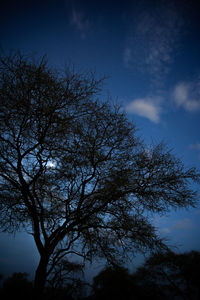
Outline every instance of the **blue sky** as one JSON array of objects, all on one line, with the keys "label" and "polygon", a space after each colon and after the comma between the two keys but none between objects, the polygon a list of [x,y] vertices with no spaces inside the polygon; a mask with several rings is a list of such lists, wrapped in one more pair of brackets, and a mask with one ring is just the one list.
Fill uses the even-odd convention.
[{"label": "blue sky", "polygon": [[[168,146],[176,155],[182,159],[186,166],[195,166],[199,169],[200,159],[200,32],[200,4],[198,0],[182,0],[178,1],[164,0],[139,0],[135,1],[103,0],[90,1],[86,0],[34,1],[15,1],[8,0],[0,5],[0,46],[6,52],[12,49],[19,49],[27,54],[33,54],[40,56],[46,54],[51,65],[62,68],[64,64],[72,63],[80,70],[94,70],[99,77],[105,75],[109,78],[105,81],[104,94],[108,91],[126,110],[129,119],[134,121],[139,129],[139,133],[147,143],[164,140]],[[170,244],[179,246],[180,251],[193,249],[200,250],[200,208],[193,210],[172,212],[166,216],[154,218],[153,222],[158,227],[161,235],[170,237]],[[0,272],[7,273],[15,271],[26,271],[30,273],[38,258],[32,240],[24,234],[19,234],[14,237],[1,234],[0,259]]]}]

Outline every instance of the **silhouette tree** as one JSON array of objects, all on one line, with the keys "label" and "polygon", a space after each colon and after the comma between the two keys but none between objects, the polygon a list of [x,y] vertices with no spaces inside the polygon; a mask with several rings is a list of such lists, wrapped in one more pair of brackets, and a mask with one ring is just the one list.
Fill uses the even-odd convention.
[{"label": "silhouette tree", "polygon": [[136,286],[132,276],[126,268],[119,266],[110,266],[101,271],[95,278],[94,276],[93,285],[94,293],[91,298],[96,300],[101,299],[106,299],[110,300],[113,299],[117,300],[117,299],[121,300],[126,299],[139,299],[138,297],[142,296],[142,290],[143,289],[139,290],[139,286]]},{"label": "silhouette tree", "polygon": [[142,286],[148,295],[152,294],[153,298],[158,299],[177,299],[177,297],[184,300],[195,299],[193,300],[199,299],[200,293],[200,280],[198,275],[200,266],[200,253],[196,251],[192,251],[187,253],[177,254],[170,251],[165,253],[157,253],[151,256],[145,263],[143,267],[138,268],[137,272],[134,275],[135,279],[138,284]]},{"label": "silhouette tree", "polygon": [[63,257],[72,254],[89,260],[96,256],[104,257],[109,261],[114,263],[136,250],[152,249],[163,245],[162,241],[157,235],[154,227],[149,223],[146,212],[165,212],[170,208],[194,206],[197,198],[196,193],[190,186],[190,180],[199,180],[199,175],[194,168],[185,170],[181,162],[168,151],[163,144],[147,147],[136,135],[136,127],[128,121],[124,113],[117,107],[107,102],[99,101],[97,97],[101,90],[102,80],[96,80],[93,74],[81,74],[71,69],[59,72],[48,66],[46,59],[36,61],[18,53],[2,57],[0,65],[0,179],[0,223],[3,230],[11,232],[23,229],[32,234],[40,256],[39,264],[36,271],[34,284],[36,296],[42,293],[48,276]]}]

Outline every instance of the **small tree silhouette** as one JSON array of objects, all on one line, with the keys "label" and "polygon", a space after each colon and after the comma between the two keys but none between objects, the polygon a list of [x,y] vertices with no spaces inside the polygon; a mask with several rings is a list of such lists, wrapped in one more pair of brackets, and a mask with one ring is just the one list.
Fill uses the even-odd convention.
[{"label": "small tree silhouette", "polygon": [[113,267],[108,267],[106,268],[102,271],[94,278],[94,282],[93,287],[95,292],[93,297],[98,300],[103,299],[117,299],[121,300],[126,299],[132,299],[133,295],[138,293],[137,292],[137,288],[134,284],[132,277],[129,273],[128,269],[125,268],[120,266],[117,266]]}]

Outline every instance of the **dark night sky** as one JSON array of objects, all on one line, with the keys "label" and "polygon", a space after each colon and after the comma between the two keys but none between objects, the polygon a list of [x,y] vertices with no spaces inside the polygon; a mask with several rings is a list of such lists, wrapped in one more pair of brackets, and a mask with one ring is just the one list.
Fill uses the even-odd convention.
[{"label": "dark night sky", "polygon": [[[129,118],[135,121],[143,138],[147,142],[164,140],[177,156],[181,158],[186,166],[195,166],[199,169],[200,159],[200,36],[200,2],[191,0],[172,1],[168,0],[140,0],[136,1],[102,0],[90,1],[86,0],[34,1],[11,1],[7,0],[0,4],[0,45],[5,52],[14,49],[19,49],[27,54],[34,54],[40,56],[46,54],[52,66],[60,67],[67,63],[73,63],[82,70],[95,70],[97,75],[108,75],[105,89],[125,107]],[[179,246],[180,251],[195,249],[200,251],[200,208],[191,210],[172,212],[166,216],[154,218],[153,222],[159,229],[161,235],[169,238],[171,245]],[[0,234],[0,273],[9,274],[15,271],[25,271],[29,273],[35,268],[38,258],[34,244],[30,236],[24,233],[14,237],[6,234]]]}]

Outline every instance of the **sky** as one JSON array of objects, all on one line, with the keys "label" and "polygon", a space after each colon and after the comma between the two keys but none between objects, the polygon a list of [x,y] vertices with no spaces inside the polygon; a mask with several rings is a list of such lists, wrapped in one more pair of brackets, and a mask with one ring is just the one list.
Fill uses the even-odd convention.
[{"label": "sky", "polygon": [[[60,68],[67,64],[74,64],[77,69],[84,71],[90,70],[95,71],[97,77],[107,76],[104,87],[104,95],[109,94],[127,111],[127,116],[131,121],[135,122],[141,136],[147,144],[164,141],[176,156],[182,160],[187,168],[193,166],[199,168],[200,162],[200,2],[196,0],[182,0],[178,1],[166,0],[94,0],[71,0],[15,1],[7,0],[0,4],[0,49],[7,53],[11,50],[19,50],[26,54],[40,56],[47,55],[50,64],[55,67]],[[196,209],[172,211],[165,216],[157,217],[152,220],[162,236],[169,238],[169,244],[181,251],[200,250],[200,201]],[[31,237],[24,233],[17,234],[13,236],[1,232],[0,237],[0,273],[7,275],[15,271],[33,272],[39,259]]]}]

